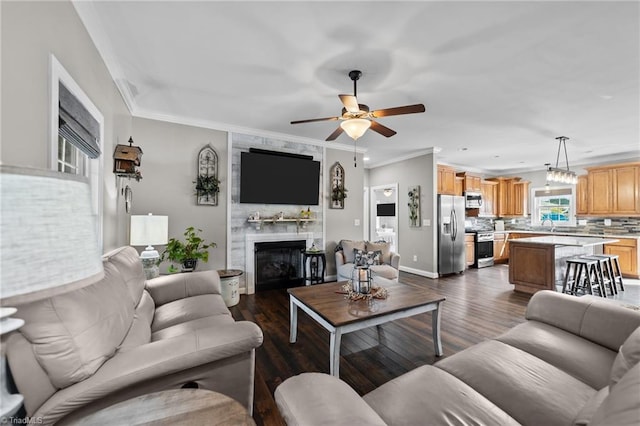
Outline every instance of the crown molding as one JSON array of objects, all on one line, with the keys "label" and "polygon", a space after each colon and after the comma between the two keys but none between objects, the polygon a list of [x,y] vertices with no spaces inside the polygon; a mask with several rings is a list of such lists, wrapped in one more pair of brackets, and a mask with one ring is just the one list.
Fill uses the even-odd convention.
[{"label": "crown molding", "polygon": [[440,152],[442,148],[434,146],[426,149],[400,156],[391,158],[386,160],[373,163],[365,165],[365,168],[370,169],[379,167],[407,160],[421,156],[431,154],[436,154]]}]

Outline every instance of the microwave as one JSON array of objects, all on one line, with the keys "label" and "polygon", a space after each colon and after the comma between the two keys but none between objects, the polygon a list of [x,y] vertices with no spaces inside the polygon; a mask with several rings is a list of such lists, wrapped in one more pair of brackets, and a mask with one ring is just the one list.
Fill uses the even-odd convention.
[{"label": "microwave", "polygon": [[464,194],[465,198],[465,207],[468,208],[480,208],[482,205],[482,197],[481,193],[473,192],[467,192]]}]

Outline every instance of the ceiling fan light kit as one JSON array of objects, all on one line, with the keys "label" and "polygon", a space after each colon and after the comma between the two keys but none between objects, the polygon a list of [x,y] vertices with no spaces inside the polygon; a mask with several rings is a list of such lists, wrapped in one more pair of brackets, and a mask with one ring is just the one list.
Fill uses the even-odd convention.
[{"label": "ceiling fan light kit", "polygon": [[342,120],[339,127],[327,137],[326,141],[330,141],[334,140],[344,132],[355,141],[359,138],[370,128],[374,131],[386,137],[390,137],[396,134],[395,131],[379,123],[372,119],[396,115],[408,114],[425,112],[425,108],[423,104],[417,104],[391,108],[371,111],[367,105],[358,103],[357,97],[357,81],[362,76],[362,72],[358,70],[352,70],[348,74],[354,85],[353,95],[340,94],[339,97],[344,107],[341,116],[292,121],[291,124],[296,124],[323,121],[329,121]]},{"label": "ceiling fan light kit", "polygon": [[344,121],[340,123],[340,127],[353,139],[356,140],[362,136],[371,126],[371,121],[366,119],[357,118],[353,118]]}]

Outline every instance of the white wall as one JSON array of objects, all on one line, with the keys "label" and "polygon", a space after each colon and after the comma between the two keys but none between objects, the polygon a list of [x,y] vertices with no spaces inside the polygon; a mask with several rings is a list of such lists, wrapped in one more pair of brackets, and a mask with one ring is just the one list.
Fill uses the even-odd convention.
[{"label": "white wall", "polygon": [[[142,147],[143,151],[141,172],[144,178],[139,182],[131,181],[124,182],[133,189],[132,214],[145,214],[150,213],[169,216],[169,238],[182,239],[185,228],[192,226],[203,231],[200,235],[206,242],[216,242],[216,247],[209,250],[209,262],[199,262],[198,270],[221,269],[226,268],[227,194],[229,187],[227,164],[227,133],[219,131],[140,118],[133,118],[133,135],[135,144]],[[218,206],[196,205],[194,181],[197,175],[197,157],[200,150],[209,143],[218,154],[218,175],[221,182],[221,191],[218,195]],[[161,271],[166,270],[168,263],[161,265]],[[161,253],[164,246],[157,247]]]},{"label": "white wall", "polygon": [[[327,149],[325,157],[325,176],[330,176],[330,169],[337,162],[341,163],[345,173],[345,187],[348,191],[347,197],[344,201],[344,209],[332,209],[327,207],[325,218],[326,241],[325,246],[327,261],[327,275],[336,275],[334,251],[341,239],[362,240],[364,223],[363,212],[363,191],[365,170],[363,166],[363,154],[357,154],[357,167],[354,167],[353,152],[341,150]],[[329,177],[325,181],[325,202],[327,206],[331,204],[329,199],[331,192],[331,183]],[[355,225],[355,220],[359,220],[359,225]]]},{"label": "white wall", "polygon": [[[398,183],[398,207],[397,211],[399,224],[397,237],[398,243],[398,252],[401,257],[400,267],[406,271],[432,277],[437,276],[437,239],[435,231],[437,217],[436,212],[436,160],[434,154],[426,154],[421,156],[383,166],[369,169],[368,185],[372,187],[394,183]],[[421,204],[420,213],[421,222],[426,219],[431,222],[429,226],[409,227],[408,198],[408,192],[409,186],[420,185],[420,200]],[[414,261],[414,255],[418,258]]]},{"label": "white wall", "polygon": [[112,170],[112,155],[116,144],[125,143],[131,133],[131,117],[100,56],[70,2],[66,1],[46,2],[13,2],[1,1],[0,5],[1,15],[1,133],[0,159],[4,164],[42,168],[49,168],[49,92],[50,88],[49,59],[52,53],[56,57],[104,116],[104,151],[101,157],[105,173],[103,190],[104,238],[104,252],[126,243],[126,219]]}]

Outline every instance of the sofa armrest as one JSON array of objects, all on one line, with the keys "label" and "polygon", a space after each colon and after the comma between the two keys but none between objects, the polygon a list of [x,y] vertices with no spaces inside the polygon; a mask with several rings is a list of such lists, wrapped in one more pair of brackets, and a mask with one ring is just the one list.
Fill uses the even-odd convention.
[{"label": "sofa armrest", "polygon": [[374,410],[347,384],[336,377],[321,373],[304,373],[297,376],[290,377],[277,387],[275,391],[275,400],[281,415],[289,426],[298,425],[310,426],[317,425],[362,425],[381,426],[386,424]]},{"label": "sofa armrest", "polygon": [[399,269],[400,259],[400,255],[397,253],[391,252],[390,255],[390,265],[394,268],[398,270]]},{"label": "sofa armrest", "polygon": [[206,294],[221,294],[220,278],[217,272],[212,270],[186,273],[180,273],[162,276],[146,281],[146,288],[149,292],[154,300],[156,306],[158,306],[177,300],[189,297]]},{"label": "sofa armrest", "polygon": [[93,376],[72,386],[60,390],[44,403],[32,416],[43,418],[44,424],[52,424],[79,407],[125,390],[129,391],[137,385],[176,373],[252,351],[263,343],[263,335],[261,330],[254,322],[240,321],[234,323],[218,325],[214,328],[199,329],[190,333],[149,343],[117,354],[102,365]]},{"label": "sofa armrest", "polygon": [[338,267],[343,265],[346,263],[345,258],[343,251],[339,250],[335,252],[335,261],[336,267]]}]

